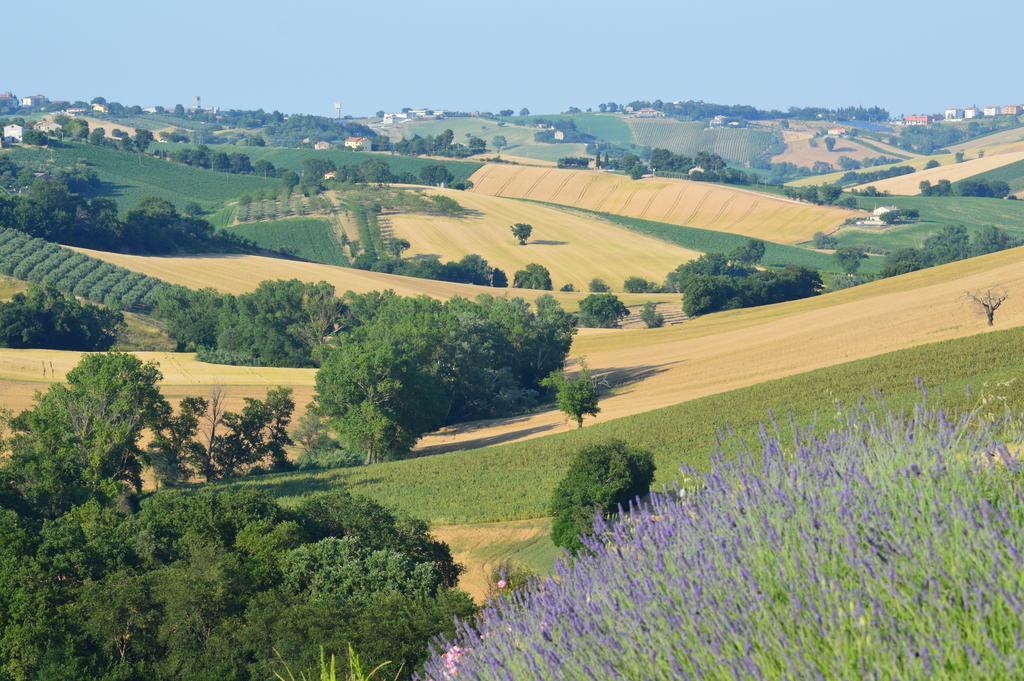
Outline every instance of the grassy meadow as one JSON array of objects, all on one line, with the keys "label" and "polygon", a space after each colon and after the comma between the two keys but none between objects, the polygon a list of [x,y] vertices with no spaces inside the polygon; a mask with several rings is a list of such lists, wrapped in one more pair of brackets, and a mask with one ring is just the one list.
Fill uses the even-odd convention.
[{"label": "grassy meadow", "polygon": [[769,130],[757,128],[721,128],[709,129],[703,121],[682,121],[670,118],[658,119],[630,118],[625,119],[632,133],[636,145],[665,149],[692,157],[701,151],[716,154],[730,161],[741,163],[748,163],[765,156],[776,142],[776,134]]},{"label": "grassy meadow", "polygon": [[52,163],[63,167],[81,161],[95,170],[103,184],[96,194],[114,199],[122,209],[130,209],[146,196],[157,196],[173,203],[180,209],[193,201],[208,210],[218,210],[225,203],[245,194],[262,190],[273,191],[279,186],[279,181],[250,175],[231,174],[192,167],[147,156],[86,144],[69,142],[50,148],[22,146],[0,153],[7,154],[18,164],[45,165]]}]

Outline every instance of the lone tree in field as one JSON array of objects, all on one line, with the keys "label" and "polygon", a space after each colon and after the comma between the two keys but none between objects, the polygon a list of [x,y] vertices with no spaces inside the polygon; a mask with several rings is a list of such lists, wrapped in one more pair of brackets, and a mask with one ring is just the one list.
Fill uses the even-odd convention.
[{"label": "lone tree in field", "polygon": [[824,137],[824,143],[828,151],[830,152],[834,150],[836,143],[836,139],[832,137]]},{"label": "lone tree in field", "polygon": [[499,156],[502,149],[508,146],[507,138],[503,135],[495,135],[492,140],[492,145],[496,150]]},{"label": "lone tree in field", "polygon": [[981,291],[971,292],[965,292],[965,296],[985,315],[988,325],[993,327],[995,313],[1007,298],[1009,293],[1004,289],[998,288]]},{"label": "lone tree in field", "polygon": [[529,239],[532,233],[532,225],[525,223],[516,223],[510,228],[513,235],[518,241],[520,245],[525,245]]},{"label": "lone tree in field", "polygon": [[551,510],[553,517],[551,536],[554,543],[574,553],[582,548],[580,537],[593,534],[595,517],[599,514],[606,520],[614,516],[620,505],[624,506],[634,499],[648,494],[656,470],[651,452],[629,448],[623,441],[614,440],[582,448],[575,456],[566,475],[557,486],[551,502]]},{"label": "lone tree in field", "polygon": [[599,412],[597,387],[587,364],[581,361],[579,375],[573,379],[569,379],[560,371],[553,372],[545,379],[540,384],[546,387],[553,388],[556,392],[556,403],[559,409],[568,416],[576,421],[579,429],[583,428],[583,419],[585,415],[596,416]]},{"label": "lone tree in field", "polygon": [[861,261],[867,257],[863,249],[855,246],[845,246],[839,248],[834,252],[833,257],[835,261],[847,274],[851,275],[857,272],[861,265]]}]

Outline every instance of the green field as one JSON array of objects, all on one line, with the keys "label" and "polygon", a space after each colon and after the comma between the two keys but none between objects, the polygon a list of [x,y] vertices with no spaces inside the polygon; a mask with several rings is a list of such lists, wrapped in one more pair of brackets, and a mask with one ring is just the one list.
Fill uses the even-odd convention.
[{"label": "green field", "polygon": [[573,114],[539,115],[505,117],[501,119],[511,123],[530,126],[541,120],[553,121],[558,120],[571,120],[579,132],[591,135],[601,140],[620,145],[629,145],[633,143],[633,135],[623,116],[616,114],[588,113]]},{"label": "green field", "polygon": [[[1018,192],[1024,190],[1024,161],[1020,161],[976,175],[967,179],[979,181],[1004,181],[1008,183],[1012,192]],[[961,181],[953,183],[954,187],[960,184],[965,180]]]},{"label": "green field", "polygon": [[288,504],[342,482],[355,492],[436,523],[468,523],[547,516],[550,493],[566,469],[573,453],[585,445],[616,437],[654,452],[657,465],[656,487],[678,480],[680,464],[706,470],[720,428],[728,424],[742,437],[756,437],[757,427],[773,413],[783,422],[834,424],[840,403],[850,404],[878,389],[893,407],[907,406],[920,399],[918,377],[928,386],[931,399],[956,407],[978,406],[984,395],[1005,397],[1007,406],[1024,407],[1024,383],[1019,349],[1024,345],[1024,329],[1011,329],[907,349],[868,359],[822,369],[591,426],[584,429],[501,446],[434,455],[365,467],[261,476],[228,484],[265,488]]},{"label": "green field", "polygon": [[556,144],[534,143],[521,145],[503,150],[503,154],[545,161],[556,161],[561,158],[568,157],[579,157],[588,156],[585,143],[566,143]]},{"label": "green field", "polygon": [[60,146],[49,148],[21,146],[0,153],[7,154],[17,163],[34,167],[49,165],[66,166],[80,161],[86,163],[96,171],[103,184],[96,194],[113,198],[122,209],[134,207],[142,198],[156,196],[172,202],[180,209],[194,201],[209,211],[219,209],[226,202],[243,194],[275,189],[279,186],[279,181],[250,175],[237,175],[196,168],[143,155],[119,151],[112,148],[76,143],[65,143]]},{"label": "green field", "polygon": [[505,137],[509,146],[534,143],[534,136],[538,129],[521,125],[505,124],[499,125],[499,121],[475,117],[451,117],[453,118],[411,120],[398,126],[403,138],[409,139],[416,135],[423,136],[436,136],[447,129],[452,130],[455,142],[464,143],[468,134],[482,139],[487,143],[489,152],[494,150],[491,143],[494,136],[501,135]]},{"label": "green field", "polygon": [[311,261],[334,265],[344,266],[348,264],[343,252],[332,221],[326,218],[297,217],[270,221],[246,223],[231,227],[229,231],[256,243],[259,247],[292,255]]},{"label": "green field", "polygon": [[[567,209],[601,217],[625,228],[675,244],[685,248],[707,253],[727,253],[747,242],[749,238],[741,235],[683,226],[579,209]],[[768,266],[781,267],[790,264],[826,271],[839,271],[832,255],[795,246],[766,242],[765,256],[762,262]],[[861,271],[865,273],[878,273],[881,267],[881,258],[870,258],[862,264]],[[565,206],[556,206],[564,210]]]},{"label": "green field", "polygon": [[649,119],[627,118],[636,145],[665,149],[692,157],[701,151],[718,154],[727,160],[742,163],[748,163],[766,155],[776,140],[776,135],[772,131],[754,128],[722,128],[708,129],[702,121],[681,121],[673,119]]},{"label": "green field", "polygon": [[893,205],[901,209],[918,209],[921,215],[921,222],[879,230],[841,229],[836,236],[842,245],[857,245],[891,250],[896,248],[920,246],[926,237],[949,225],[962,225],[972,232],[991,224],[1024,239],[1024,202],[972,197],[898,197],[894,196],[876,197],[857,197],[859,207],[870,210],[882,205]]},{"label": "green field", "polygon": [[[213,149],[228,152],[245,153],[254,162],[261,159],[268,160],[279,168],[289,169],[299,172],[304,159],[313,157],[332,160],[337,166],[356,166],[368,159],[378,159],[387,163],[392,172],[399,174],[407,172],[417,174],[426,166],[440,164],[448,168],[457,181],[467,179],[483,165],[476,162],[455,160],[412,157],[383,153],[361,152],[339,149],[316,151],[312,149],[300,149],[267,147],[216,145]],[[191,145],[176,144],[167,146],[168,150],[183,148]]]}]

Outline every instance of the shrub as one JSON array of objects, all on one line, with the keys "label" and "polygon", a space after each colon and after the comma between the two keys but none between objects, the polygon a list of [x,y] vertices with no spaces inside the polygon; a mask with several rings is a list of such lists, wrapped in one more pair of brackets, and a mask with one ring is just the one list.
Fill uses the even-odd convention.
[{"label": "shrub", "polygon": [[588,291],[596,293],[603,293],[608,292],[611,290],[608,284],[603,280],[599,278],[593,278],[588,285]]},{"label": "shrub", "polygon": [[579,324],[584,327],[595,328],[613,328],[617,327],[621,318],[627,316],[629,311],[621,301],[614,294],[606,293],[595,293],[588,296],[579,302]]},{"label": "shrub", "polygon": [[664,325],[664,316],[656,311],[656,304],[652,302],[648,302],[643,305],[640,315],[641,320],[643,321],[648,328],[656,328]]},{"label": "shrub", "polygon": [[606,443],[585,447],[577,453],[566,475],[557,486],[551,502],[552,522],[552,539],[555,544],[575,552],[584,546],[579,537],[592,534],[596,514],[609,519],[619,508],[648,493],[656,469],[651,452],[629,448],[623,441],[614,440]]}]

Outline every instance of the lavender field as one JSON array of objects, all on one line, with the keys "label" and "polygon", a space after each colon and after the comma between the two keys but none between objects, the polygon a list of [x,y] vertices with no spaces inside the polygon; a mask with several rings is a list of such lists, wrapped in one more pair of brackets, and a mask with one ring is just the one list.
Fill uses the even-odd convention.
[{"label": "lavender field", "polygon": [[848,410],[838,428],[828,433],[771,424],[754,447],[725,438],[710,474],[689,474],[687,487],[658,495],[589,542],[586,554],[559,562],[552,578],[490,604],[476,619],[462,623],[456,640],[440,642],[421,679],[764,679],[943,678],[1004,679],[1024,676],[1021,644],[1024,598],[1024,497],[1020,485],[1021,420],[983,397],[979,409],[956,417],[923,402],[905,414],[861,407]]}]

